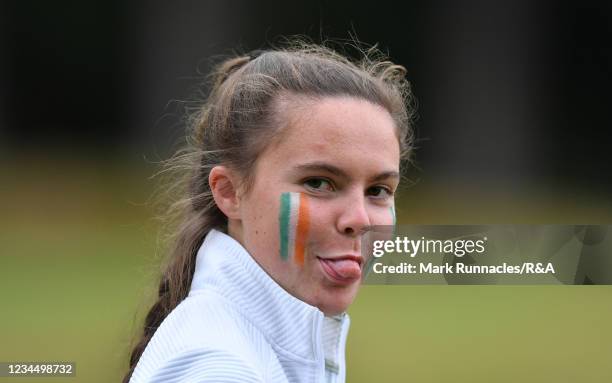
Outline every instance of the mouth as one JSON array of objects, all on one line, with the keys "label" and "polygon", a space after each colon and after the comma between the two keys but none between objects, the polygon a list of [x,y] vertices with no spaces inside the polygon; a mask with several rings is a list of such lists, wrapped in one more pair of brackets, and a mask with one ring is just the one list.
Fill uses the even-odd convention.
[{"label": "mouth", "polygon": [[324,273],[328,279],[337,284],[348,285],[353,283],[361,278],[362,271],[361,267],[363,263],[363,257],[352,255],[344,255],[346,256],[324,258],[320,257],[317,257]]}]

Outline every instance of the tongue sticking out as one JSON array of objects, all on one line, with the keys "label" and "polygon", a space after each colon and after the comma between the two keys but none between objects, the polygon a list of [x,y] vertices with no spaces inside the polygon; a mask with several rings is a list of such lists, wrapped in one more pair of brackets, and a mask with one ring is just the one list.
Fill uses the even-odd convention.
[{"label": "tongue sticking out", "polygon": [[355,279],[361,277],[361,269],[358,262],[348,259],[340,259],[336,260],[328,259],[321,259],[322,263],[323,262],[338,276],[345,279]]}]

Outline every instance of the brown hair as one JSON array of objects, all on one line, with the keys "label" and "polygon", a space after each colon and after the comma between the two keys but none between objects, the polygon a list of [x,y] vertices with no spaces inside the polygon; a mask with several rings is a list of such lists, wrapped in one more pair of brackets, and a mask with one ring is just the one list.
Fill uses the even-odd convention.
[{"label": "brown hair", "polygon": [[154,333],[163,320],[188,294],[194,271],[196,254],[207,233],[213,228],[227,231],[227,219],[215,204],[208,183],[209,172],[215,166],[221,164],[232,167],[242,176],[247,190],[252,181],[254,163],[272,139],[283,132],[282,111],[297,96],[316,100],[323,97],[346,96],[367,100],[386,109],[395,121],[402,160],[408,160],[413,139],[411,123],[414,110],[412,96],[404,67],[392,63],[374,47],[360,50],[360,61],[353,61],[326,46],[293,41],[287,47],[264,51],[255,51],[250,54],[227,59],[216,66],[211,75],[211,88],[207,99],[188,119],[189,129],[186,146],[167,161],[161,173],[179,174],[180,183],[172,175],[164,192],[175,200],[169,204],[168,217],[173,217],[172,233],[167,261],[159,283],[157,300],[146,315],[143,334],[131,353],[129,370],[123,379],[124,383],[128,382],[139,359]]}]

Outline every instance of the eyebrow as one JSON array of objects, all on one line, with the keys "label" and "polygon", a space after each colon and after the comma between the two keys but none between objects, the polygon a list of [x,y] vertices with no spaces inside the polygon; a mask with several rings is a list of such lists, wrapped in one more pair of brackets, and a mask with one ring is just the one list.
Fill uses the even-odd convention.
[{"label": "eyebrow", "polygon": [[[303,171],[321,171],[329,173],[341,178],[346,179],[350,178],[346,172],[340,168],[330,164],[323,162],[313,162],[309,163],[301,164],[295,167],[296,170]],[[372,182],[376,182],[387,179],[399,179],[400,177],[399,172],[395,171],[385,171],[373,177],[368,181]]]}]

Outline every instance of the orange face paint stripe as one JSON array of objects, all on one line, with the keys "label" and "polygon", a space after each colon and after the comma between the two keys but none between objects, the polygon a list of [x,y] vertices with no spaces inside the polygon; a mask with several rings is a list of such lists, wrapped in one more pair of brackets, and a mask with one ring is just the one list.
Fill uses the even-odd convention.
[{"label": "orange face paint stripe", "polygon": [[296,233],[294,257],[296,263],[300,265],[304,264],[305,253],[306,249],[306,242],[310,225],[309,204],[308,197],[304,194],[300,193],[299,200],[299,204],[297,224]]}]

